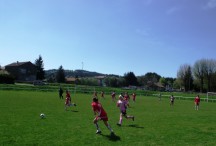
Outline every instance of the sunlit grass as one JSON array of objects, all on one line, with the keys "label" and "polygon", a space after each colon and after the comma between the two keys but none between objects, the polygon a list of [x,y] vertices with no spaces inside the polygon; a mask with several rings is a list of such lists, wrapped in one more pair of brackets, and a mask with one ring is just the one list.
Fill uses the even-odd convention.
[{"label": "sunlit grass", "polygon": [[[127,113],[135,116],[135,121],[128,120],[124,119],[121,128],[116,125],[119,119],[119,111],[115,103],[111,101],[111,95],[105,95],[106,99],[100,99],[100,101],[107,112],[109,117],[109,122],[115,132],[115,136],[110,136],[109,130],[99,121],[99,125],[102,131],[102,135],[96,135],[95,133],[96,129],[92,122],[94,117],[91,108],[91,102],[92,98],[90,94],[72,94],[72,100],[77,103],[77,107],[72,107],[67,111],[64,110],[64,100],[60,100],[57,92],[49,92],[5,91],[0,91],[0,145],[43,145],[61,146],[74,145],[104,145],[134,145],[138,146],[149,145],[211,145],[215,145],[216,129],[215,123],[216,121],[216,103],[211,103],[201,102],[200,110],[195,112],[193,100],[176,100],[174,107],[170,107],[168,99],[163,99],[159,102],[157,97],[150,97],[138,96],[136,103],[130,102],[131,108],[128,109]],[[40,113],[46,113],[46,118],[42,120],[39,116]]]}]

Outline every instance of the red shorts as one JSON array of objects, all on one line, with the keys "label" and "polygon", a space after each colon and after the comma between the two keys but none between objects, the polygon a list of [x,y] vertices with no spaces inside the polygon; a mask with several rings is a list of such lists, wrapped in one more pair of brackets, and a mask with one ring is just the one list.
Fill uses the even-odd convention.
[{"label": "red shorts", "polygon": [[97,116],[96,119],[97,121],[101,120],[106,121],[108,121],[108,119],[107,115],[103,115],[105,116]]},{"label": "red shorts", "polygon": [[65,104],[66,105],[70,106],[68,105],[70,105],[70,101],[66,101]]},{"label": "red shorts", "polygon": [[199,102],[195,102],[196,105],[199,105]]}]

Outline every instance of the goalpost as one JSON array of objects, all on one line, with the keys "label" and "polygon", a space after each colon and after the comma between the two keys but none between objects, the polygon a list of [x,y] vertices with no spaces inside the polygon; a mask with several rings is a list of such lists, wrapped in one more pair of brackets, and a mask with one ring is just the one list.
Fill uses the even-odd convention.
[{"label": "goalpost", "polygon": [[207,102],[211,101],[214,102],[216,101],[216,92],[207,92]]}]

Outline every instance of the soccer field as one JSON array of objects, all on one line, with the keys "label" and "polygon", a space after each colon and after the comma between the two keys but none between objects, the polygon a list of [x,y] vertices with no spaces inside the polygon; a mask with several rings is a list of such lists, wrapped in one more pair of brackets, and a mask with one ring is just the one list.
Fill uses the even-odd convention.
[{"label": "soccer field", "polygon": [[[176,100],[174,106],[170,107],[168,98],[160,100],[159,102],[157,97],[153,97],[137,96],[137,100],[136,103],[130,102],[131,107],[127,111],[128,115],[135,115],[135,121],[124,119],[121,128],[116,125],[119,119],[119,110],[116,106],[116,103],[112,102],[110,95],[105,95],[105,99],[99,99],[108,114],[110,124],[115,132],[115,136],[111,136],[109,131],[104,125],[102,121],[98,123],[102,131],[101,135],[95,134],[96,130],[93,120],[94,116],[91,108],[92,96],[89,94],[75,94],[71,93],[72,99],[77,105],[76,107],[70,107],[70,110],[65,111],[64,106],[64,100],[60,100],[57,92],[11,91],[0,91],[0,145],[9,146],[37,145],[42,146],[66,146],[77,145],[81,146],[86,145],[104,145],[102,146],[111,145],[134,146],[155,145],[155,146],[162,145],[176,145],[183,146],[187,145],[192,146],[211,146],[215,145],[216,131],[216,103],[201,102],[200,108],[199,112],[194,110],[194,104],[192,100]],[[45,120],[39,117],[40,113],[44,113],[46,116]]]}]

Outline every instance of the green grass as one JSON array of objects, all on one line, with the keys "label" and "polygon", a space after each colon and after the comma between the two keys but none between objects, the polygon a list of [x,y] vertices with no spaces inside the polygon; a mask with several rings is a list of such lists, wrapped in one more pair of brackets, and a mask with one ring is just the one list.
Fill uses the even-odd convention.
[{"label": "green grass", "polygon": [[[135,115],[135,121],[123,119],[123,124],[121,128],[116,125],[119,119],[119,111],[115,104],[111,100],[110,95],[105,95],[105,100],[101,99],[100,101],[107,112],[109,117],[109,122],[115,132],[116,136],[110,136],[109,130],[99,121],[99,125],[102,131],[102,135],[96,135],[95,133],[96,129],[92,122],[94,117],[91,108],[91,102],[92,98],[90,94],[72,94],[72,100],[77,103],[78,107],[71,107],[71,110],[67,111],[64,110],[64,100],[59,100],[57,92],[45,92],[23,91],[0,91],[0,145],[9,146],[37,145],[44,146],[51,145],[49,146],[94,145],[117,145],[128,146],[159,145],[200,146],[211,146],[215,145],[216,129],[216,103],[211,103],[201,102],[200,110],[195,112],[193,100],[176,100],[174,107],[170,107],[168,99],[163,99],[159,102],[157,97],[146,96],[138,96],[136,104],[131,102],[131,108],[128,109],[128,115]],[[39,114],[41,113],[46,113],[46,119],[40,119]]]}]

